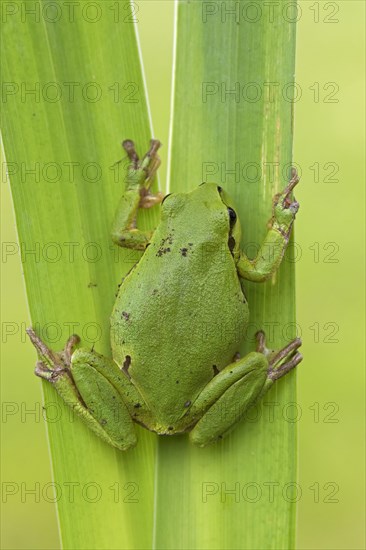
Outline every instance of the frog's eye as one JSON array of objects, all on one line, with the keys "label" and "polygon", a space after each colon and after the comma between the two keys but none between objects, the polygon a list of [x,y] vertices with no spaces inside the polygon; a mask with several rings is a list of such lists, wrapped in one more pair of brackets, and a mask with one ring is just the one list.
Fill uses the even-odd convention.
[{"label": "frog's eye", "polygon": [[162,205],[166,199],[172,194],[170,193],[166,195],[163,199],[161,203]]},{"label": "frog's eye", "polygon": [[237,217],[236,212],[230,207],[228,207],[228,211],[230,220],[230,226],[233,226],[236,221]]}]

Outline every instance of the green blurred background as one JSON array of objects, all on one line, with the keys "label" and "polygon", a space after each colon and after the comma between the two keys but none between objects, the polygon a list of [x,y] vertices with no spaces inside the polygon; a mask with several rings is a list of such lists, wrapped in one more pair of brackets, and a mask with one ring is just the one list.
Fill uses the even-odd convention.
[{"label": "green blurred background", "polygon": [[[295,106],[294,162],[301,167],[302,181],[296,195],[302,207],[296,225],[297,321],[302,334],[304,361],[298,371],[298,395],[296,412],[299,435],[299,484],[302,493],[298,503],[298,525],[297,548],[302,549],[365,549],[364,530],[364,416],[364,123],[364,2],[347,0],[334,2],[300,1],[301,15],[298,26],[296,80],[300,94]],[[2,402],[2,481],[13,495],[2,492],[2,549],[59,548],[57,520],[51,495],[38,499],[29,489],[46,486],[52,480],[45,425],[42,418],[40,381],[33,376],[34,351],[24,337],[29,321],[19,253],[2,258],[1,301],[2,331],[1,374]],[[138,25],[155,135],[163,141],[161,183],[165,184],[170,105],[174,9],[174,1],[138,0]],[[1,229],[3,243],[17,243],[9,188],[2,173]]]}]

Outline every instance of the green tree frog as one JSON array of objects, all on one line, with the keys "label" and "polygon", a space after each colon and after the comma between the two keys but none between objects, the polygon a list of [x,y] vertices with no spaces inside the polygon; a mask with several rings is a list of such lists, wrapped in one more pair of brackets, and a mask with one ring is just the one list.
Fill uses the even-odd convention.
[{"label": "green tree frog", "polygon": [[[40,356],[34,373],[52,383],[61,396],[98,436],[111,445],[121,450],[127,450],[137,443],[135,423],[159,434],[169,435],[188,432],[192,443],[203,446],[223,437],[239,422],[245,411],[265,394],[274,383],[297,365],[303,359],[298,350],[301,342],[298,337],[276,353],[266,348],[264,332],[257,333],[257,350],[239,359],[237,352],[248,322],[248,305],[242,285],[242,279],[261,282],[269,278],[280,264],[289,239],[292,225],[299,205],[290,195],[298,180],[296,171],[284,191],[274,197],[272,223],[257,257],[251,261],[240,249],[241,229],[232,200],[222,188],[213,183],[203,183],[190,192],[165,195],[150,193],[151,182],[159,164],[158,150],[160,142],[152,139],[150,149],[140,162],[132,140],[126,140],[123,145],[129,159],[125,188],[113,223],[112,238],[117,245],[143,251],[141,258],[124,279],[119,289],[111,317],[111,345],[113,360],[92,351],[76,347],[80,339],[75,335],[69,339],[63,351],[58,353],[51,351],[30,328],[28,333]],[[142,231],[137,227],[136,216],[139,208],[147,208],[161,202],[161,220],[154,232]]]}]

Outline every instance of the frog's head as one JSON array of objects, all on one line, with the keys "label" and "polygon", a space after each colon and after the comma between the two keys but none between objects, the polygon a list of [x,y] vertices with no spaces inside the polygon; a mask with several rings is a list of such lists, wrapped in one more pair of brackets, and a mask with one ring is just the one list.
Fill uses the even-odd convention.
[{"label": "frog's head", "polygon": [[168,221],[169,225],[179,229],[181,233],[190,233],[203,242],[227,243],[234,258],[237,262],[240,254],[241,227],[232,199],[218,184],[204,182],[192,191],[187,193],[176,193],[167,195],[164,199],[162,205],[162,220]]}]

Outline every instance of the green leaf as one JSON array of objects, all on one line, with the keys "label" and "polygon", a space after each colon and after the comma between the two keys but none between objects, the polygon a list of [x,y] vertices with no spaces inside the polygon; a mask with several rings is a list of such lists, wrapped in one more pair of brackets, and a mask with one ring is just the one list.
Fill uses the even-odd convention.
[{"label": "green leaf", "polygon": [[[137,257],[121,250],[118,256],[110,238],[110,226],[123,186],[124,163],[114,164],[123,156],[120,143],[123,138],[133,138],[141,155],[148,149],[151,132],[131,7],[128,2],[116,2],[112,11],[109,3],[93,2],[94,8],[72,17],[58,16],[55,2],[48,4],[46,17],[38,14],[47,4],[35,2],[36,16],[21,17],[24,3],[19,2],[17,14],[8,17],[3,29],[3,77],[5,89],[2,129],[16,217],[29,305],[33,327],[53,349],[60,350],[72,331],[81,335],[83,344],[109,355],[109,319],[118,283]],[[139,548],[151,546],[155,436],[139,428],[139,446],[126,455],[110,448],[92,434],[63,404],[49,384],[44,383],[45,411],[54,421],[47,423],[62,540],[65,548]],[[150,212],[144,223],[153,224],[157,212]],[[49,459],[46,455],[39,461],[39,469]],[[33,366],[26,364],[21,367],[27,373]],[[99,17],[95,25],[89,20]]]},{"label": "green leaf", "polygon": [[[170,174],[171,192],[191,189],[202,181],[214,181],[228,190],[235,200],[243,228],[242,248],[254,256],[255,248],[264,237],[271,212],[272,196],[284,187],[290,172],[292,145],[292,101],[295,49],[295,25],[278,16],[274,23],[249,11],[261,7],[256,2],[194,2],[180,1],[178,7],[174,109]],[[185,437],[158,440],[158,452],[154,548],[247,548],[292,548],[294,543],[296,480],[296,425],[288,421],[290,415],[288,404],[295,400],[295,374],[291,373],[275,385],[265,399],[266,404],[254,408],[229,437],[215,446],[202,449],[192,448]],[[252,318],[246,343],[241,351],[245,353],[254,349],[254,333],[260,328],[265,328],[270,347],[278,348],[294,337],[294,268],[290,261],[285,260],[275,278],[265,284],[245,284]],[[235,16],[226,13],[234,4],[239,6]]]}]

